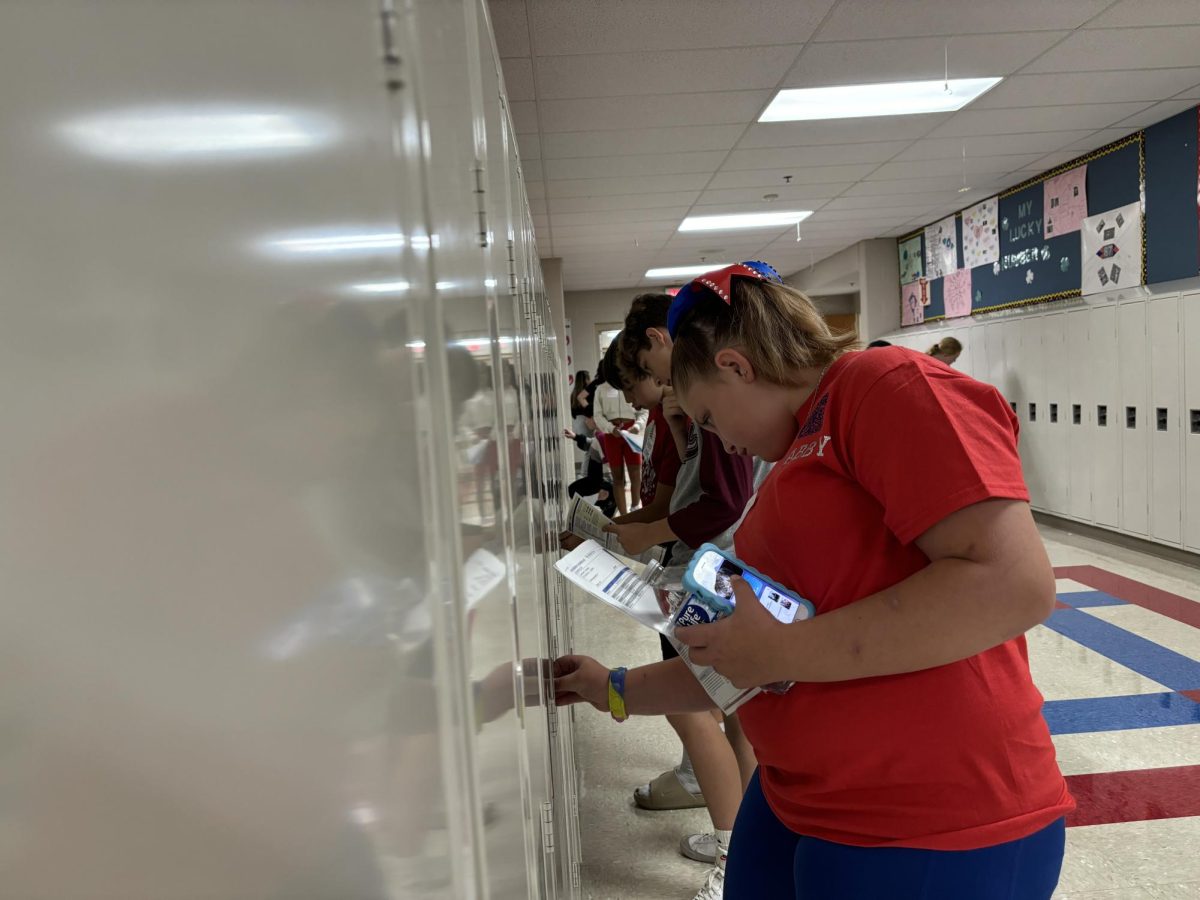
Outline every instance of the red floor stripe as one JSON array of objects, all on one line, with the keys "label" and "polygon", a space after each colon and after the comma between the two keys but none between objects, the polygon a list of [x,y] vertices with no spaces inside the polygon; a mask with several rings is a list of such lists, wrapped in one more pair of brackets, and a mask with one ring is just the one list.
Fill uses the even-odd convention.
[{"label": "red floor stripe", "polygon": [[1195,689],[1193,690],[1188,690],[1179,692],[1200,704],[1200,689]]},{"label": "red floor stripe", "polygon": [[1055,567],[1055,577],[1071,579],[1130,603],[1135,604],[1193,627],[1200,628],[1200,603],[1172,593],[1146,585],[1138,581],[1091,566]]},{"label": "red floor stripe", "polygon": [[1066,780],[1070,791],[1077,801],[1078,809],[1068,817],[1067,826],[1079,826],[1186,817],[1200,816],[1200,765],[1186,766],[1068,776]]}]

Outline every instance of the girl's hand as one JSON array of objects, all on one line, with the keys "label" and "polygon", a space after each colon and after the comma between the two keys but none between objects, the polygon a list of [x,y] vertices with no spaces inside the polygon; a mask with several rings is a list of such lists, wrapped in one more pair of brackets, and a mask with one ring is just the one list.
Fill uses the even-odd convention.
[{"label": "girl's hand", "polygon": [[663,388],[663,395],[661,403],[662,411],[664,416],[671,425],[678,423],[683,425],[686,421],[686,415],[679,403],[675,395],[672,387],[668,386]]},{"label": "girl's hand", "polygon": [[622,525],[611,524],[604,527],[603,532],[614,534],[626,553],[635,557],[656,544],[656,542],[646,523],[631,523]]},{"label": "girl's hand", "polygon": [[797,642],[802,633],[803,625],[786,625],[776,620],[763,606],[748,584],[740,577],[732,577],[736,603],[733,614],[712,624],[694,625],[675,629],[675,637],[691,649],[690,657],[695,664],[711,666],[739,688],[759,687],[788,679],[786,673],[788,655],[800,652]]},{"label": "girl's hand", "polygon": [[570,440],[574,440],[577,436],[575,432],[571,429],[563,428],[563,436]]},{"label": "girl's hand", "polygon": [[564,706],[582,702],[587,702],[601,712],[609,712],[608,695],[609,670],[593,658],[585,656],[570,655],[556,659],[553,663],[553,674],[556,706]]}]

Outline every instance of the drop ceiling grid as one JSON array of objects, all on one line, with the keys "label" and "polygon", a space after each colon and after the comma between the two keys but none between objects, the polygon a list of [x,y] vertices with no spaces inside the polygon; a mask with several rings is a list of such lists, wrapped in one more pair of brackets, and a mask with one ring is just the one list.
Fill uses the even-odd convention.
[{"label": "drop ceiling grid", "polygon": [[[813,253],[818,260],[862,238],[894,235],[1048,167],[1187,107],[1200,95],[1200,69],[1189,42],[1200,35],[1200,5],[1169,0],[1019,0],[1003,4],[980,0],[922,0],[907,6],[903,22],[882,12],[891,0],[822,0],[797,20],[790,0],[757,3],[752,0],[644,0],[636,5],[546,0],[491,0],[501,50],[519,110],[519,142],[541,161],[531,195],[536,197],[542,252],[563,257],[568,289],[594,281],[608,266],[625,281],[607,287],[633,287],[626,272],[641,267],[653,245],[653,266],[695,262],[699,250],[759,248],[791,262]],[[959,114],[768,125],[756,121],[779,87],[823,83],[810,69],[814,62],[879,59],[871,68],[858,66],[859,81],[887,80],[917,61],[928,78],[932,42],[950,45],[950,76],[969,75],[990,46],[1007,62],[984,66],[1007,80]],[[773,209],[812,208],[801,245],[791,240],[792,227],[756,234],[678,235],[674,229],[687,214],[761,210],[765,193],[781,194]],[[1119,73],[1087,55],[1101,47],[1124,68]],[[959,196],[964,143],[971,195]],[[832,64],[822,67],[837,82],[854,81]],[[697,75],[697,47],[711,67]],[[719,25],[732,17],[747,26],[734,30]],[[784,186],[783,171],[796,176]]]}]

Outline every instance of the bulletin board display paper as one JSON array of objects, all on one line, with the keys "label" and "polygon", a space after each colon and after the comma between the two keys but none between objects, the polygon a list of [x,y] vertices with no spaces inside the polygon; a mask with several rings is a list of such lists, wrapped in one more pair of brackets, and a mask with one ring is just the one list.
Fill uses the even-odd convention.
[{"label": "bulletin board display paper", "polygon": [[998,198],[992,197],[962,212],[962,238],[964,266],[968,269],[983,265],[990,265],[999,259],[999,250]]},{"label": "bulletin board display paper", "polygon": [[1142,284],[1142,217],[1139,203],[1135,202],[1109,211],[1085,218],[1081,230],[1082,256],[1082,290],[1087,294]]},{"label": "bulletin board display paper", "polygon": [[926,227],[924,232],[925,246],[925,274],[928,279],[940,278],[949,273],[957,270],[957,240],[956,217],[952,215],[932,225]]},{"label": "bulletin board display paper", "polygon": [[913,282],[924,276],[922,234],[917,234],[910,238],[898,242],[898,248],[900,281],[902,285]]},{"label": "bulletin board display paper", "polygon": [[946,319],[970,316],[972,309],[972,269],[964,268],[946,276],[943,280],[943,288],[944,314]]},{"label": "bulletin board display paper", "polygon": [[913,325],[923,323],[925,316],[925,299],[927,286],[922,280],[918,279],[902,286],[901,291],[902,315],[902,326]]},{"label": "bulletin board display paper", "polygon": [[1044,225],[1043,230],[1046,237],[1052,237],[1078,231],[1087,212],[1086,178],[1087,166],[1086,163],[1044,181]]}]

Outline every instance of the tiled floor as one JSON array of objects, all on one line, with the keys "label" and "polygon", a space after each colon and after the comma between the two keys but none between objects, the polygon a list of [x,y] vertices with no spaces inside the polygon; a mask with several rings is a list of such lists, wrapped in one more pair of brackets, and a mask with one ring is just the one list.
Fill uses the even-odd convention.
[{"label": "tiled floor", "polygon": [[[1069,822],[1067,852],[1057,900],[1200,900],[1200,571],[1054,529],[1042,529],[1058,576],[1059,607],[1049,621],[1029,634],[1032,674],[1047,699],[1046,715],[1079,808]],[[663,719],[636,719],[619,726],[587,709],[578,715],[578,760],[581,767],[585,896],[599,900],[689,900],[705,876],[705,867],[682,858],[675,849],[681,833],[709,828],[705,812],[646,813],[632,807],[631,789],[678,761],[679,745]],[[577,599],[576,633],[578,649],[608,664],[634,665],[658,659],[657,640],[627,618],[583,597]]]}]

